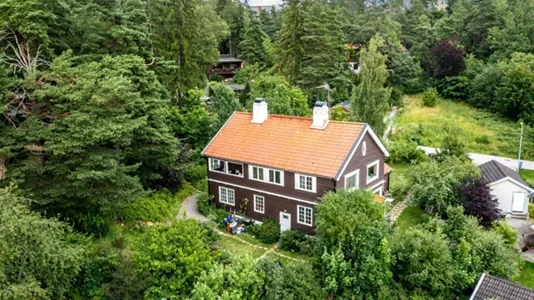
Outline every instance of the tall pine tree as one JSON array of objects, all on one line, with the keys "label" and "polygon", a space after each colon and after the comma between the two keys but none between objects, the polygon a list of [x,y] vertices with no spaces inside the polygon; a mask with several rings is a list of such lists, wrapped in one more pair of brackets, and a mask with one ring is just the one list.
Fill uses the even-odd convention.
[{"label": "tall pine tree", "polygon": [[335,88],[340,88],[348,85],[348,77],[347,56],[343,44],[344,38],[341,26],[336,12],[329,4],[319,1],[315,1],[305,8],[302,28],[301,45],[303,52],[300,69],[297,78],[297,84],[311,95],[316,93],[316,87],[326,84]]},{"label": "tall pine tree", "polygon": [[380,36],[375,36],[370,42],[368,47],[360,52],[361,80],[359,84],[355,87],[351,101],[350,119],[354,121],[367,122],[378,135],[382,135],[384,128],[383,118],[389,107],[389,101],[391,93],[391,88],[384,87],[388,77],[388,72],[386,68],[386,57],[379,52],[379,48],[383,46],[384,42]]},{"label": "tall pine tree", "polygon": [[241,53],[240,56],[243,59],[248,63],[257,64],[263,67],[267,64],[268,49],[266,49],[266,40],[270,40],[266,33],[262,30],[261,25],[259,21],[256,17],[253,17],[251,24],[245,33],[243,39],[240,44]]},{"label": "tall pine tree", "polygon": [[294,84],[298,78],[300,73],[301,62],[304,51],[302,44],[304,10],[309,1],[310,0],[285,0],[284,2],[286,7],[283,16],[281,29],[278,36],[276,45],[277,51],[276,66],[283,75],[288,79],[291,84]]}]

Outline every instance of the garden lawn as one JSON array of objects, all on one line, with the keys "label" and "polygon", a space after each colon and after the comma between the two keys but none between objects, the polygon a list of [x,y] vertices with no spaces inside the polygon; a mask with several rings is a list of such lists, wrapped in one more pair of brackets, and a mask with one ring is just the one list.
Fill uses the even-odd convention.
[{"label": "garden lawn", "polygon": [[250,255],[254,258],[259,258],[262,254],[266,252],[267,250],[259,248],[255,248],[248,245],[231,237],[225,235],[221,235],[219,241],[217,241],[216,246],[234,253],[240,255]]},{"label": "garden lawn", "polygon": [[524,261],[524,264],[519,276],[516,281],[525,287],[534,288],[534,263],[528,261]]},{"label": "garden lawn", "polygon": [[[466,146],[468,152],[487,154],[508,157],[516,157],[519,145],[520,125],[512,121],[502,118],[490,113],[473,108],[462,102],[443,100],[435,107],[423,107],[420,95],[405,97],[405,106],[397,117],[396,133],[418,138],[422,146],[440,147],[443,137],[449,132],[459,136]],[[523,143],[523,159],[528,160],[534,160],[534,128],[525,125]]]},{"label": "garden lawn", "polygon": [[520,175],[529,185],[534,187],[534,170],[531,170],[521,169],[519,173]]},{"label": "garden lawn", "polygon": [[399,229],[403,231],[418,224],[426,222],[429,217],[423,210],[418,207],[406,207],[402,212],[396,221]]}]

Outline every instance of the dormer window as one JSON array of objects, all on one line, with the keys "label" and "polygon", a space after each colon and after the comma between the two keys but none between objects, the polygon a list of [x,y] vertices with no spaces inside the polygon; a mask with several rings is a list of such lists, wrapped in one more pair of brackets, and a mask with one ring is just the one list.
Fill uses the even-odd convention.
[{"label": "dormer window", "polygon": [[210,170],[212,171],[225,172],[225,162],[221,160],[217,159],[210,159]]},{"label": "dormer window", "polygon": [[243,165],[244,164],[225,161],[218,159],[210,158],[209,161],[209,167],[210,171],[227,174],[230,175],[239,177],[243,177],[244,173],[243,172]]}]

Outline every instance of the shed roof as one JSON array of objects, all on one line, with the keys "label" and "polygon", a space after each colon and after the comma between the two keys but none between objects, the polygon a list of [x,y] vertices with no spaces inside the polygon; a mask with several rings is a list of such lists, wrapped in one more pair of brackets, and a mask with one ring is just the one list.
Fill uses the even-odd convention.
[{"label": "shed roof", "polygon": [[370,127],[365,123],[330,121],[325,129],[320,130],[311,128],[312,118],[276,115],[269,115],[266,121],[261,124],[251,123],[252,113],[235,112],[202,153],[206,156],[248,163],[290,171],[320,176],[330,178],[334,178],[359,140],[360,134]]},{"label": "shed roof", "polygon": [[479,166],[483,177],[488,183],[492,183],[508,177],[527,187],[529,187],[528,183],[523,180],[517,172],[510,168],[495,160],[491,160]]},{"label": "shed roof", "polygon": [[470,298],[470,300],[484,300],[488,299],[509,300],[530,300],[534,299],[534,290],[524,287],[506,280],[483,273],[473,293]]}]

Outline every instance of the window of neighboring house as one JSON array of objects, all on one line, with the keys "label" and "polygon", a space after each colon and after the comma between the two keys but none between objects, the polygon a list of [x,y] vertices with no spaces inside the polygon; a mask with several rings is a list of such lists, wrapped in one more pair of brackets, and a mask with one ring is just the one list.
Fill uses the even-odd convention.
[{"label": "window of neighboring house", "polygon": [[284,184],[284,173],[283,171],[271,169],[260,167],[249,165],[249,179],[266,182],[283,186]]},{"label": "window of neighboring house", "polygon": [[313,210],[312,208],[298,205],[297,207],[298,209],[298,215],[297,222],[300,224],[309,225],[307,226],[312,226],[313,222]]},{"label": "window of neighboring house", "polygon": [[265,209],[265,200],[263,196],[254,195],[254,210],[255,212],[264,213]]},{"label": "window of neighboring house", "polygon": [[219,199],[220,203],[228,204],[229,205],[235,206],[235,191],[232,189],[227,188],[223,187],[219,187]]},{"label": "window of neighboring house", "polygon": [[252,177],[253,179],[263,181],[264,179],[264,168],[258,167],[253,166],[252,169]]},{"label": "window of neighboring house", "polygon": [[357,189],[359,186],[359,170],[357,170],[345,175],[345,189],[351,191]]},{"label": "window of neighboring house", "polygon": [[269,182],[277,184],[281,184],[281,172],[277,170],[270,170],[272,169],[268,170],[269,176]]},{"label": "window of neighboring house", "polygon": [[295,174],[295,188],[301,190],[313,192],[316,192],[316,177],[305,175],[299,174]]},{"label": "window of neighboring house", "polygon": [[379,163],[378,159],[377,161],[372,163],[367,166],[367,183],[369,183],[379,178]]},{"label": "window of neighboring house", "polygon": [[210,170],[212,171],[221,172],[225,172],[225,165],[226,165],[225,161],[224,161],[217,159],[210,158]]}]

